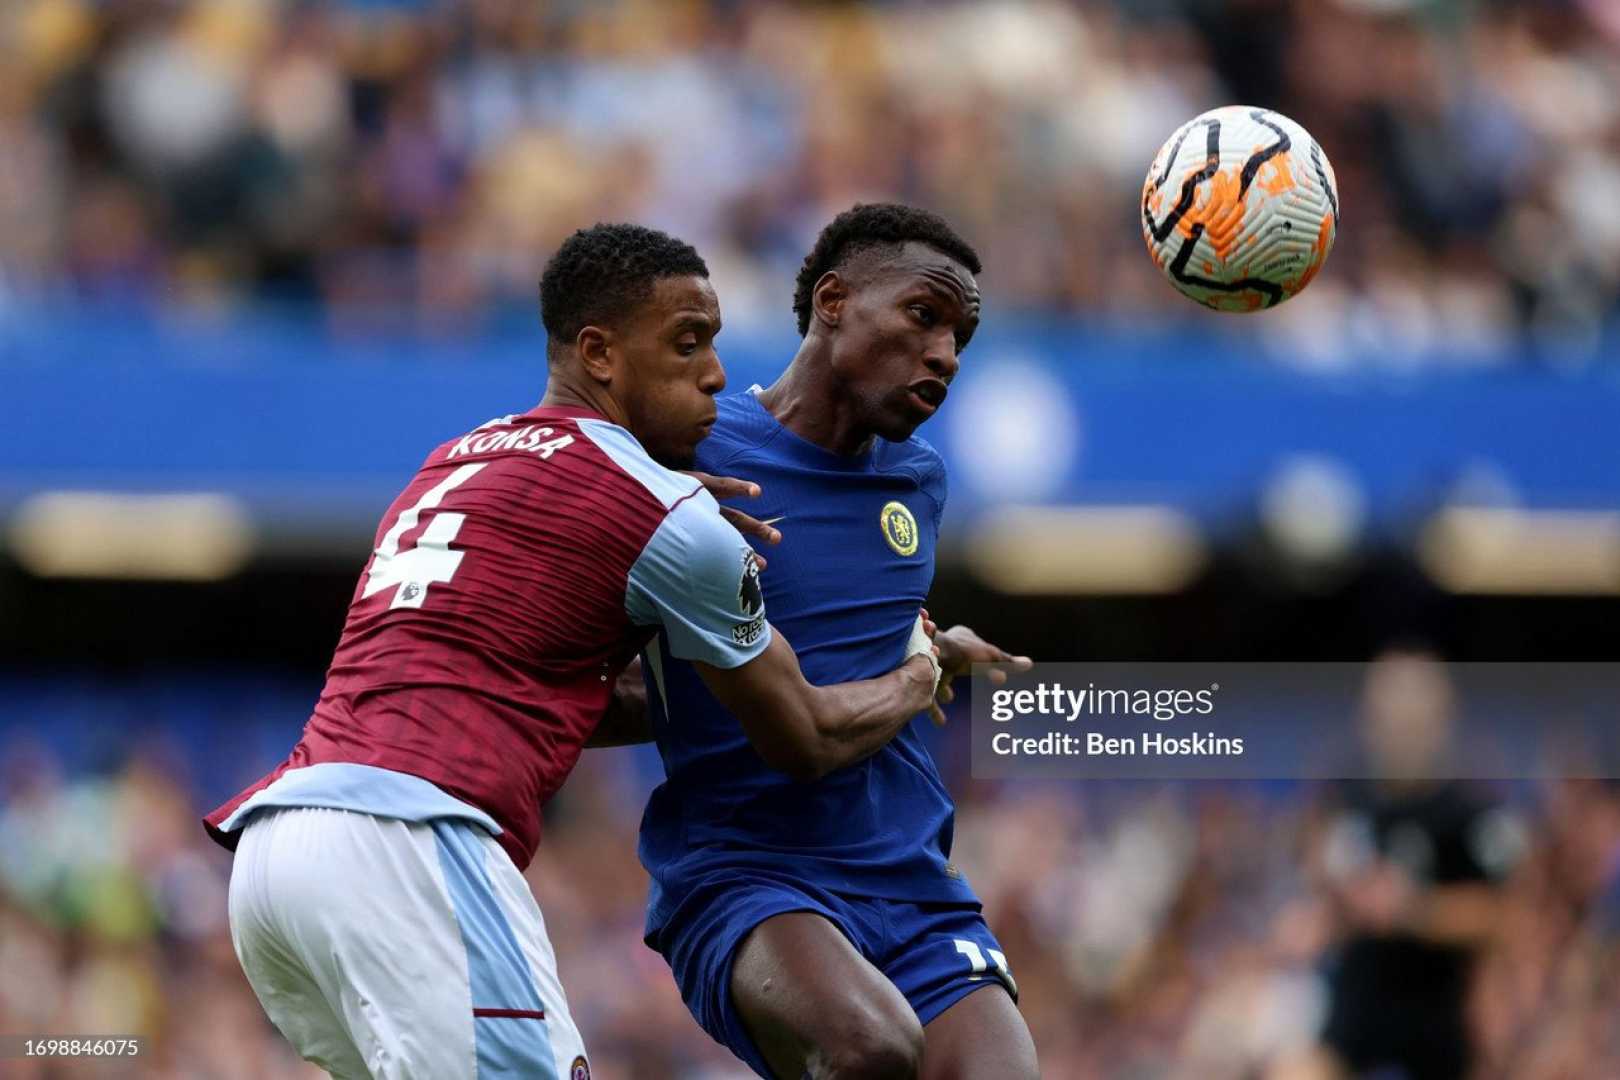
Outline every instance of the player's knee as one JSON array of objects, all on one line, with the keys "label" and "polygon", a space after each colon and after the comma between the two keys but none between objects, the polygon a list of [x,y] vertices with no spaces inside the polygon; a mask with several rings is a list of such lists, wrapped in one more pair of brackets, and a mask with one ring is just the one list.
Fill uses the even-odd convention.
[{"label": "player's knee", "polygon": [[915,1015],[907,1011],[889,1013],[875,1011],[853,1018],[838,1026],[825,1047],[819,1047],[809,1070],[811,1076],[823,1080],[913,1080],[920,1075],[924,1042],[923,1030]]}]

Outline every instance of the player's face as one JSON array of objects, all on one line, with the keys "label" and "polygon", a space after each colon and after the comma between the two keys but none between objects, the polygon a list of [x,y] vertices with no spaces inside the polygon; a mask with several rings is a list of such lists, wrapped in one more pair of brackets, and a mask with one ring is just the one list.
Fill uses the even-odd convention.
[{"label": "player's face", "polygon": [[714,397],[725,387],[725,375],[714,346],[721,324],[719,303],[708,279],[689,275],[658,280],[652,298],[615,334],[623,354],[615,384],[631,430],[652,458],[670,468],[687,468],[692,464],[698,443],[708,435],[716,416]]},{"label": "player's face", "polygon": [[853,276],[841,313],[833,357],[834,368],[856,404],[864,428],[891,441],[903,441],[940,407],[959,368],[959,355],[977,329],[981,299],[973,275],[956,260],[915,241],[906,245],[896,258]]}]

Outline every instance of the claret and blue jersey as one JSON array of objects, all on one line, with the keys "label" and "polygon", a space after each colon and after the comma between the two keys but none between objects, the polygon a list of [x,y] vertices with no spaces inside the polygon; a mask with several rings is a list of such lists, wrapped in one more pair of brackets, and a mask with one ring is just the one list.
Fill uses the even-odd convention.
[{"label": "claret and blue jersey", "polygon": [[[643,818],[640,855],[653,880],[647,929],[650,943],[690,894],[714,876],[753,871],[778,874],[842,895],[977,904],[969,887],[948,864],[954,808],[915,721],[873,757],[806,784],[768,767],[749,744],[737,720],[709,693],[691,664],[671,657],[666,636],[658,636],[645,653],[650,712],[668,778],[654,793]],[[699,470],[757,481],[763,492],[747,509],[762,520],[781,516],[782,543],[768,550],[769,566],[761,576],[768,616],[794,649],[809,682],[824,685],[883,675],[900,663],[915,617],[930,588],[947,479],[941,457],[918,437],[897,444],[880,440],[858,457],[835,454],[788,431],[748,392],[721,399],[713,434],[699,446]]]},{"label": "claret and blue jersey", "polygon": [[542,405],[524,414],[501,417],[435,449],[379,525],[375,554],[359,581],[325,687],[301,739],[286,762],[206,818],[213,836],[229,847],[248,818],[269,807],[330,807],[416,822],[460,817],[494,833],[520,870],[532,860],[541,832],[540,807],[566,779],[609,702],[615,678],[657,627],[675,654],[731,669],[760,655],[770,640],[754,588],[754,555],[695,480],[655,464],[630,432],[583,408]]}]

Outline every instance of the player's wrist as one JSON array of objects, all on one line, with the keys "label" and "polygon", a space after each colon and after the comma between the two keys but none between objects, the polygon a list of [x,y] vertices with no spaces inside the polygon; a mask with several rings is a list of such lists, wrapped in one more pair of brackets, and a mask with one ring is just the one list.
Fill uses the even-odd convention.
[{"label": "player's wrist", "polygon": [[929,689],[930,701],[937,690],[943,672],[939,652],[934,634],[930,633],[931,624],[925,620],[926,612],[920,613],[915,621],[906,647],[908,662],[915,657],[922,657],[928,666],[930,682]]},{"label": "player's wrist", "polygon": [[953,627],[946,630],[940,630],[933,637],[933,643],[937,650],[937,657],[943,670],[949,672],[961,665],[963,653],[954,636],[961,627]]},{"label": "player's wrist", "polygon": [[908,658],[898,671],[905,679],[906,700],[915,712],[925,710],[932,701],[938,684],[938,662],[929,654],[915,653]]}]

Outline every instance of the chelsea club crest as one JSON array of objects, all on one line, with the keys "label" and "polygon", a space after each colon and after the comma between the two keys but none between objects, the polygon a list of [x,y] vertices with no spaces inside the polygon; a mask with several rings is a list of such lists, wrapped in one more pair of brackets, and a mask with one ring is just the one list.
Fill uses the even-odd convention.
[{"label": "chelsea club crest", "polygon": [[887,543],[899,555],[907,557],[916,554],[919,539],[916,521],[909,508],[899,501],[890,501],[884,505],[880,513],[880,527]]}]

